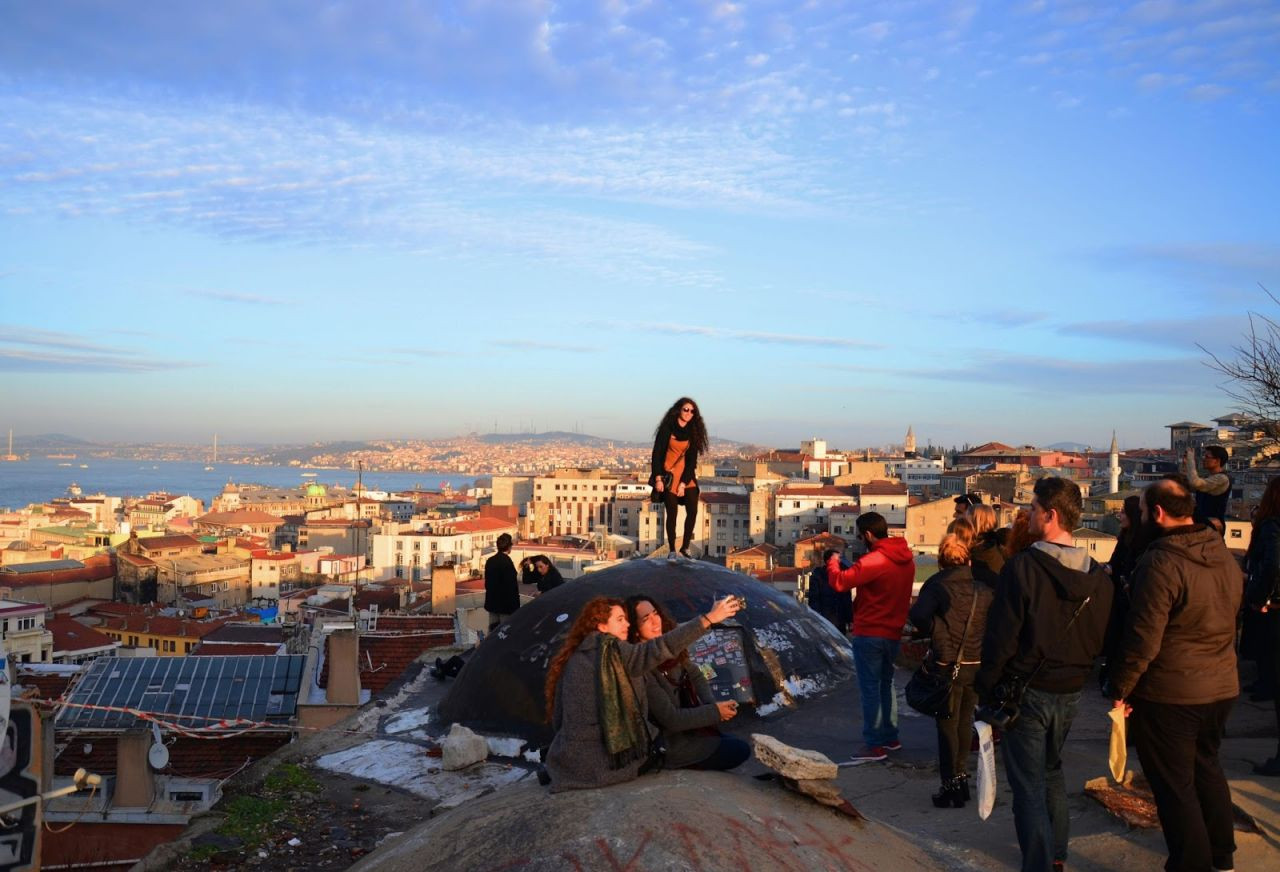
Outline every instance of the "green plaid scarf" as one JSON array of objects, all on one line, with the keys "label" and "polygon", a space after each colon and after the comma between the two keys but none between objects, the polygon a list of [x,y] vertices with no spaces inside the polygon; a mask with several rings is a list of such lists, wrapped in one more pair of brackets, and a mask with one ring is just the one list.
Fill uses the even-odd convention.
[{"label": "green plaid scarf", "polygon": [[647,731],[640,713],[635,694],[621,657],[616,637],[601,632],[597,663],[597,691],[599,723],[611,770],[620,769],[637,760],[646,759],[648,751]]}]

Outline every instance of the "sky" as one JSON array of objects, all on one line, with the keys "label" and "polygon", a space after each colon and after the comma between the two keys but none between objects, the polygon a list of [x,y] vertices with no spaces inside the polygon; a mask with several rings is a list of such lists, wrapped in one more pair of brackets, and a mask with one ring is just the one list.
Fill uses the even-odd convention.
[{"label": "sky", "polygon": [[921,443],[1108,444],[1114,429],[1122,447],[1167,445],[1166,423],[1210,419],[1233,409],[1205,350],[1229,356],[1255,313],[1279,315],[1263,288],[1280,293],[1280,110],[1280,8],[1271,0],[992,3],[663,0],[417,2],[0,0],[0,429],[95,439],[254,442],[443,437],[465,432],[568,430],[643,441],[678,396],[695,397],[714,437],[782,446],[817,436],[843,448],[899,442],[909,425]]}]

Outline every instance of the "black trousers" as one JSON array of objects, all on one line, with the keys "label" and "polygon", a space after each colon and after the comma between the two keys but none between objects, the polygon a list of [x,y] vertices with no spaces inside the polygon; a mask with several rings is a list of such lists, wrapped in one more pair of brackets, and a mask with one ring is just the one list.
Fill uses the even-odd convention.
[{"label": "black trousers", "polygon": [[936,720],[938,746],[939,776],[944,785],[952,777],[967,775],[967,764],[972,742],[973,715],[977,700],[974,688],[974,679],[978,668],[976,664],[962,667],[957,679],[953,684],[950,697],[951,717]]},{"label": "black trousers", "polygon": [[1170,872],[1204,872],[1213,868],[1232,869],[1235,848],[1230,790],[1219,761],[1219,749],[1234,699],[1199,705],[1179,705],[1132,699],[1133,711],[1128,723],[1145,776],[1152,788],[1169,856],[1164,868]]},{"label": "black trousers", "polygon": [[681,549],[687,548],[693,539],[698,510],[699,490],[696,486],[686,486],[683,497],[676,497],[673,492],[675,485],[673,488],[664,490],[662,496],[665,512],[665,529],[670,550],[675,551],[677,509],[679,505],[685,505],[686,511]]}]

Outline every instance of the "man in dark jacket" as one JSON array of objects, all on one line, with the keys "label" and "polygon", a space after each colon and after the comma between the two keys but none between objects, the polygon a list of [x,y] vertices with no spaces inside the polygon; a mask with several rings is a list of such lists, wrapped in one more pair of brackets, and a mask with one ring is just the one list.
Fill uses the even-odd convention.
[{"label": "man in dark jacket", "polygon": [[1130,727],[1144,774],[1151,786],[1169,854],[1166,870],[1231,869],[1235,849],[1230,791],[1219,761],[1219,748],[1231,707],[1239,691],[1234,640],[1243,582],[1240,569],[1215,530],[1194,522],[1195,500],[1190,484],[1174,479],[1155,482],[1142,494],[1143,521],[1153,526],[1154,539],[1139,560],[1132,577],[1131,602],[1119,648],[1110,672],[1110,691],[1118,706],[1131,713]]},{"label": "man in dark jacket", "polygon": [[827,561],[826,571],[829,587],[842,594],[857,587],[853,618],[853,650],[862,708],[864,746],[853,755],[850,762],[856,764],[886,759],[888,752],[900,750],[896,695],[893,682],[894,666],[907,616],[915,575],[914,557],[906,539],[890,536],[885,518],[877,512],[863,512],[856,521],[858,533],[868,550],[848,569],[841,569],[838,555],[833,552]]},{"label": "man in dark jacket", "polygon": [[822,563],[812,568],[807,598],[808,606],[830,622],[843,634],[847,633],[852,620],[853,608],[852,595],[848,592],[837,592],[829,585],[826,566],[826,562],[835,554],[842,570],[850,568],[852,564],[840,556],[840,552],[835,549],[828,549],[823,555]]},{"label": "man in dark jacket", "polygon": [[485,562],[485,595],[484,608],[489,614],[489,625],[491,631],[513,614],[520,607],[517,571],[509,555],[513,542],[512,535],[504,533],[499,536],[496,543],[498,551]]},{"label": "man in dark jacket", "polygon": [[1003,744],[1006,773],[1014,795],[1013,810],[1024,872],[1046,872],[1067,858],[1069,819],[1060,751],[1072,724],[1085,680],[1104,644],[1113,600],[1113,586],[1104,569],[1073,543],[1072,531],[1078,525],[1082,507],[1081,491],[1073,481],[1046,476],[1035,483],[1028,528],[1038,541],[1012,557],[1003,567],[983,638],[982,660],[975,683],[980,702],[988,706],[1001,704],[997,687],[1007,688],[1014,677],[1027,682],[1019,708],[1020,716],[1004,734]]}]

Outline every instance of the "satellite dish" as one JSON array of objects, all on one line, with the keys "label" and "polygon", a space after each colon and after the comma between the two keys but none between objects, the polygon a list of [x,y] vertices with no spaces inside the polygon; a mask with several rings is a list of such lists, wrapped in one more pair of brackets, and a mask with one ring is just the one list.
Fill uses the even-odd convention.
[{"label": "satellite dish", "polygon": [[148,751],[148,762],[153,769],[160,770],[166,767],[169,761],[169,752],[166,746],[162,744],[153,744]]},{"label": "satellite dish", "polygon": [[153,743],[148,752],[148,761],[152,768],[160,770],[166,767],[169,761],[169,751],[163,743],[162,735],[158,724],[152,722],[150,726],[153,734]]}]

